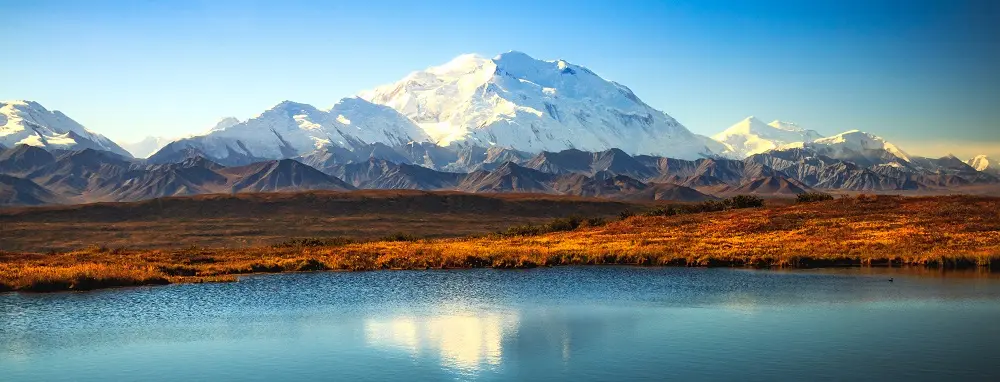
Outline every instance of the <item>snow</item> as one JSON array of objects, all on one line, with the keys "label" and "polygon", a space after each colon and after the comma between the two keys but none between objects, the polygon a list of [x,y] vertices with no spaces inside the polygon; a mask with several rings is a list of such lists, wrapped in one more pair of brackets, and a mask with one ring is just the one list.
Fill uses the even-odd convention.
[{"label": "snow", "polygon": [[24,144],[41,147],[68,149],[72,149],[73,146],[77,144],[76,140],[69,136],[69,132],[64,134],[55,134],[47,136],[33,135],[29,136],[16,144]]},{"label": "snow", "polygon": [[131,155],[109,139],[86,128],[59,111],[50,111],[37,102],[21,100],[0,101],[0,145],[7,147],[12,147],[18,144],[25,144],[47,148],[72,149],[94,148],[109,151],[126,156]]},{"label": "snow", "polygon": [[812,142],[807,146],[815,148],[824,148],[833,153],[841,153],[848,151],[859,153],[864,153],[871,150],[884,150],[902,160],[910,162],[910,156],[893,144],[878,136],[857,130],[852,130],[829,137],[816,140]]},{"label": "snow", "polygon": [[965,162],[978,171],[995,170],[1000,170],[1000,161],[992,159],[985,155],[979,155]]},{"label": "snow", "polygon": [[804,129],[793,123],[776,120],[768,124],[766,124],[752,115],[738,122],[722,132],[713,136],[712,138],[727,145],[730,150],[730,156],[741,158],[779,148],[801,147],[803,143],[822,138],[820,134],[812,130]]},{"label": "snow", "polygon": [[722,153],[727,148],[718,142],[693,134],[670,116],[645,104],[625,86],[603,79],[588,69],[562,60],[550,61],[537,60],[521,52],[507,52],[491,59],[476,55],[462,55],[442,65],[411,73],[400,81],[363,92],[359,96],[374,103],[391,107],[412,120],[435,142],[441,145],[468,143],[486,147],[494,146],[507,147],[529,152],[556,151],[573,148],[595,152],[617,147],[631,154],[649,154],[691,159]]},{"label": "snow", "polygon": [[233,153],[258,158],[280,159],[302,155],[323,147],[336,146],[347,148],[379,142],[392,146],[405,144],[413,141],[422,142],[430,139],[417,125],[392,109],[381,105],[376,105],[356,97],[343,99],[328,110],[321,110],[311,105],[285,101],[247,121],[219,125],[206,133],[177,141],[179,148],[192,147],[214,158],[227,158]]},{"label": "snow", "polygon": [[234,117],[226,117],[218,122],[213,128],[209,130],[209,132],[214,131],[223,130],[230,127],[240,123],[238,119]]},{"label": "snow", "polygon": [[43,142],[40,136],[36,135],[30,135],[20,141],[16,142],[15,145],[23,144],[26,145],[40,147],[45,147],[45,142]]},{"label": "snow", "polygon": [[135,157],[138,158],[146,158],[177,138],[149,136],[138,141],[122,143],[121,146]]}]

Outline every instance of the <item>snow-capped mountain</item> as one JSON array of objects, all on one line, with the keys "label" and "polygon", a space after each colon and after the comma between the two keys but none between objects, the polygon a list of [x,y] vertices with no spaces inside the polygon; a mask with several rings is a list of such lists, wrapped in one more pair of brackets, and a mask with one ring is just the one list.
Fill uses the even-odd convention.
[{"label": "snow-capped mountain", "polygon": [[991,173],[1000,175],[1000,160],[996,160],[989,157],[985,155],[980,155],[968,160],[966,163],[978,171]]},{"label": "snow-capped mountain", "polygon": [[48,110],[37,102],[17,100],[15,101],[0,101],[0,146],[13,147],[19,144],[23,144],[41,147],[48,149],[61,149],[80,150],[88,148],[113,152],[122,156],[131,157],[128,152],[109,139],[101,135],[90,131],[61,112]]},{"label": "snow-capped mountain", "polygon": [[[859,164],[866,162],[858,159],[866,159],[873,162],[883,162],[899,160],[906,162],[911,162],[910,156],[895,145],[876,135],[856,130],[851,130],[833,136],[819,139],[801,144],[801,146],[812,149],[823,155],[836,159],[853,161]],[[886,157],[884,153],[888,153],[892,157]]]},{"label": "snow-capped mountain", "polygon": [[141,140],[133,142],[126,142],[119,145],[137,158],[146,158],[171,142],[175,140],[175,138],[160,137],[154,136],[148,136]]},{"label": "snow-capped mountain", "polygon": [[232,118],[225,119],[205,134],[179,140],[169,144],[150,158],[154,161],[166,161],[193,151],[228,164],[245,163],[260,159],[279,159],[296,157],[322,148],[337,147],[350,149],[374,143],[381,143],[392,146],[404,145],[411,142],[422,142],[430,139],[420,128],[407,118],[389,107],[374,104],[359,98],[345,98],[328,110],[320,110],[310,105],[286,101],[249,120],[241,122]]},{"label": "snow-capped mountain", "polygon": [[822,138],[809,142],[797,142],[784,145],[767,152],[784,152],[795,151],[807,156],[822,156],[838,160],[852,162],[863,167],[878,165],[917,169],[927,164],[923,162],[917,163],[913,161],[913,158],[895,145],[876,135],[856,130],[851,130],[830,137]]},{"label": "snow-capped mountain", "polygon": [[730,155],[737,158],[743,158],[794,143],[803,142],[810,142],[824,137],[813,130],[804,129],[793,123],[776,120],[768,124],[754,117],[750,116],[733,125],[722,132],[713,136],[712,138],[727,145],[731,151]]},{"label": "snow-capped mountain", "polygon": [[436,142],[441,145],[458,144],[486,147],[499,146],[528,152],[557,151],[570,148],[593,151],[619,148],[631,154],[652,154],[683,158],[696,158],[723,153],[725,146],[706,137],[694,134],[668,115],[647,105],[625,86],[604,79],[588,69],[562,60],[541,61],[519,52],[508,52],[490,59],[476,55],[462,55],[443,65],[412,73],[400,81],[360,93],[361,97],[374,103],[391,107],[413,120]]},{"label": "snow-capped mountain", "polygon": [[209,130],[209,132],[224,130],[240,123],[239,119],[232,117],[226,117],[219,121],[214,127]]}]

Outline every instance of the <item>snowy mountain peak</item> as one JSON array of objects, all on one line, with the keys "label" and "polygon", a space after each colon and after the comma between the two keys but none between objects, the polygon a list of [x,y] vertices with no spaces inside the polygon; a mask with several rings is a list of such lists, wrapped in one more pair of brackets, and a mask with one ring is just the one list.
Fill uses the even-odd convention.
[{"label": "snowy mountain peak", "polygon": [[241,122],[235,117],[226,117],[221,120],[211,129],[209,131],[213,131],[224,130]]},{"label": "snowy mountain peak", "polygon": [[442,65],[411,73],[400,81],[360,93],[360,97],[373,103],[387,106],[410,118],[438,144],[469,144],[484,147],[501,146],[529,152],[558,151],[570,148],[599,151],[617,147],[631,154],[657,154],[683,158],[694,158],[721,153],[726,148],[718,142],[690,133],[685,127],[669,116],[646,105],[626,87],[599,77],[588,69],[562,60],[549,61],[537,60],[522,52],[512,51],[488,59],[478,55],[462,55]]},{"label": "snowy mountain peak", "polygon": [[782,121],[778,120],[774,120],[768,124],[770,126],[780,130],[796,132],[801,132],[806,130],[801,128],[798,124],[791,122]]},{"label": "snowy mountain peak", "polygon": [[276,105],[268,110],[273,111],[280,111],[295,112],[305,110],[318,110],[313,106],[308,104],[300,103],[288,100],[285,100]]},{"label": "snowy mountain peak", "polygon": [[309,104],[288,101],[284,101],[245,122],[227,118],[205,134],[175,141],[151,157],[157,161],[173,160],[172,156],[181,155],[194,150],[226,164],[246,163],[262,159],[280,159],[300,156],[318,149],[330,147],[353,148],[375,143],[383,143],[391,146],[428,141],[429,137],[411,121],[391,108],[374,104],[358,98],[344,98],[328,110],[321,110]]},{"label": "snowy mountain peak", "polygon": [[978,171],[989,171],[1000,172],[1000,161],[991,158],[985,155],[979,155],[967,161],[966,163]]},{"label": "snowy mountain peak", "polygon": [[442,65],[431,67],[423,72],[418,71],[410,74],[417,75],[427,73],[433,74],[439,76],[456,76],[473,72],[483,67],[484,65],[491,64],[490,59],[476,54],[463,54]]},{"label": "snowy mountain peak", "polygon": [[804,142],[809,142],[823,137],[816,132],[801,128],[793,123],[777,121],[767,124],[753,116],[749,116],[720,133],[713,136],[714,139],[727,145],[731,151],[732,155],[739,158],[743,158],[748,156],[791,145],[799,145]]},{"label": "snowy mountain peak", "polygon": [[0,101],[0,146],[13,147],[19,144],[23,144],[52,149],[82,150],[87,148],[108,151],[131,158],[131,155],[108,138],[87,129],[61,112],[57,111],[50,111],[37,102],[22,100]]},{"label": "snowy mountain peak", "polygon": [[41,105],[36,102],[27,100],[6,100],[4,101],[0,101],[0,104],[8,105],[12,107],[16,106],[31,107],[39,108],[44,109]]},{"label": "snowy mountain peak", "polygon": [[[845,151],[849,151],[860,154],[864,154],[869,151],[876,150],[883,150],[894,156],[907,162],[910,162],[910,156],[893,144],[878,136],[857,130],[850,130],[830,137],[818,139],[807,145],[816,148],[822,148],[829,151],[833,154],[841,153]],[[831,157],[839,158],[838,154]]]}]

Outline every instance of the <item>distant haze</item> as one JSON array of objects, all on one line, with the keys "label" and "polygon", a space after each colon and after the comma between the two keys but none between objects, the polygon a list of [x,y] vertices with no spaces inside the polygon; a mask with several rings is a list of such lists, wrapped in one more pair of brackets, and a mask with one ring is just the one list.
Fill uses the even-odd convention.
[{"label": "distant haze", "polygon": [[395,81],[411,72],[444,63],[465,52],[489,56],[515,49],[541,59],[564,59],[627,86],[651,106],[670,114],[694,133],[713,136],[749,115],[792,122],[827,136],[855,128],[877,134],[917,155],[940,156],[951,153],[965,159],[981,153],[1000,158],[1000,72],[993,68],[1000,59],[1000,1],[809,1],[730,2],[726,1],[540,2],[518,1],[459,3],[449,1],[287,2],[183,1],[164,3],[122,1],[72,2],[39,0],[4,4],[5,23],[0,24],[10,58],[0,61],[0,99],[29,99],[63,112],[90,129],[120,142],[137,142],[148,136],[175,137],[204,132],[225,117],[250,118],[286,99],[327,108],[342,98]]}]

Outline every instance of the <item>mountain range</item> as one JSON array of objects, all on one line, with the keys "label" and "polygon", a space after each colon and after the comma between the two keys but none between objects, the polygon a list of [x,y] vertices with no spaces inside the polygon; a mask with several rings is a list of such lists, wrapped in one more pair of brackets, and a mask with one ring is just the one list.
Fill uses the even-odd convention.
[{"label": "mountain range", "polygon": [[941,191],[1000,182],[1000,163],[982,155],[964,162],[955,157],[931,158],[915,157],[874,134],[853,130],[827,137],[787,121],[765,123],[751,116],[710,138],[694,134],[670,116],[647,105],[625,86],[602,78],[589,69],[560,60],[543,62],[514,51],[491,58],[465,54],[443,65],[411,73],[403,79],[341,100],[326,110],[288,100],[246,121],[228,117],[206,132],[168,142],[151,138],[130,146],[132,154],[108,138],[88,130],[65,115],[29,101],[0,102],[0,206],[136,200],[175,195],[320,189],[391,188],[477,192],[534,192],[642,200],[702,200],[734,194],[787,195],[812,191]]},{"label": "mountain range", "polygon": [[109,151],[129,158],[133,156],[111,140],[99,134],[92,132],[59,111],[50,111],[36,102],[28,101],[0,101],[0,146],[9,148],[19,145],[29,145],[57,149],[83,149],[88,148]]},{"label": "mountain range", "polygon": [[193,194],[317,190],[390,189],[451,190],[475,193],[509,192],[559,194],[636,201],[672,200],[697,201],[742,194],[776,197],[816,191],[896,192],[901,191],[953,192],[969,186],[997,186],[1000,182],[996,175],[983,172],[952,156],[936,159],[915,157],[906,162],[883,150],[884,161],[866,166],[828,156],[823,152],[848,153],[848,148],[815,150],[813,146],[767,151],[741,160],[721,158],[680,159],[646,155],[632,156],[617,148],[594,153],[573,149],[531,155],[511,150],[440,147],[428,143],[396,146],[373,144],[350,150],[328,150],[290,159],[266,160],[243,165],[224,165],[198,155],[167,163],[128,158],[102,150],[47,150],[27,144],[0,150],[0,205],[32,205],[105,201],[128,201]]},{"label": "mountain range", "polygon": [[754,154],[758,154],[784,146],[801,142],[810,142],[823,138],[820,134],[813,130],[804,129],[793,123],[776,120],[767,124],[751,115],[720,133],[713,136],[712,138],[726,145],[726,152],[736,157],[743,158]]}]

